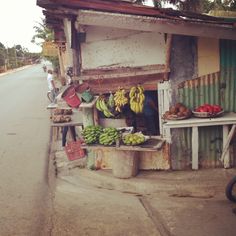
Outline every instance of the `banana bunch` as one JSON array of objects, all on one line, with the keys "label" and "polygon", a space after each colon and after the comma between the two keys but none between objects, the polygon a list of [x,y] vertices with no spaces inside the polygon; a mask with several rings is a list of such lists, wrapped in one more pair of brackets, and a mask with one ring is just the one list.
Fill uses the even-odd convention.
[{"label": "banana bunch", "polygon": [[143,87],[140,85],[135,86],[131,87],[129,94],[130,102],[130,106],[131,110],[135,112],[136,113],[142,113],[143,109],[144,102],[145,98],[144,91]]},{"label": "banana bunch", "polygon": [[97,100],[95,106],[96,104],[96,107],[99,111],[103,112],[103,113],[107,118],[114,117],[114,114],[110,111],[107,103],[106,102],[104,97],[100,96],[99,96]]},{"label": "banana bunch", "polygon": [[111,91],[108,99],[108,105],[109,109],[114,110],[115,106],[114,94],[113,96],[112,92]]},{"label": "banana bunch", "polygon": [[119,89],[115,92],[114,97],[115,105],[115,109],[117,112],[121,112],[122,107],[128,103],[128,97],[127,99],[125,89],[121,88],[117,88]]},{"label": "banana bunch", "polygon": [[103,128],[101,126],[97,125],[95,126],[91,125],[86,127],[82,130],[82,135],[86,144],[93,144],[98,142],[100,134],[103,132]]},{"label": "banana bunch", "polygon": [[117,129],[116,128],[108,127],[109,128],[104,128],[102,133],[100,134],[99,139],[99,144],[106,145],[110,145],[114,144],[119,137],[119,133]]}]

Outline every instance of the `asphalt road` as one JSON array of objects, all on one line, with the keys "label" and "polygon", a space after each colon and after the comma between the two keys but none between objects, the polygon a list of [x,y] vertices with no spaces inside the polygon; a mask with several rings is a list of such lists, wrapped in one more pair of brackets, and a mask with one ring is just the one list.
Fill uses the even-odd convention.
[{"label": "asphalt road", "polygon": [[33,65],[19,71],[0,76],[0,236],[22,236],[47,235],[48,226],[50,219],[48,212],[50,205],[47,182],[48,164],[48,150],[50,137],[49,118],[49,113],[46,109],[48,102],[46,96],[47,88],[46,75],[43,71],[41,65]]}]

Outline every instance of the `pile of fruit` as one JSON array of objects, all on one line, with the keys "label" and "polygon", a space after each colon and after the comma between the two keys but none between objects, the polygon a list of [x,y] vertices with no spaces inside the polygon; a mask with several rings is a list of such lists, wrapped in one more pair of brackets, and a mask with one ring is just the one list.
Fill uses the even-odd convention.
[{"label": "pile of fruit", "polygon": [[103,128],[102,127],[98,125],[96,126],[91,125],[86,127],[85,127],[82,132],[82,135],[86,144],[93,144],[98,142],[100,134],[103,132]]},{"label": "pile of fruit", "polygon": [[104,128],[102,133],[100,134],[99,139],[99,144],[106,145],[110,145],[114,144],[119,137],[119,133],[117,129],[116,128],[108,127],[109,128]]},{"label": "pile of fruit", "polygon": [[145,142],[145,136],[143,134],[137,133],[131,133],[133,134],[129,133],[131,134],[127,134],[122,137],[122,140],[125,145],[137,145],[141,144]]},{"label": "pile of fruit", "polygon": [[112,127],[104,128],[98,125],[91,125],[86,127],[85,127],[82,132],[82,135],[84,140],[86,144],[94,144],[98,143],[104,145],[110,145],[114,144],[119,137],[119,133],[117,129]]},{"label": "pile of fruit", "polygon": [[195,117],[204,118],[209,118],[216,117],[220,115],[224,112],[222,107],[219,105],[212,105],[208,104],[204,104],[200,106],[199,106],[193,110],[193,113]]},{"label": "pile of fruit", "polygon": [[174,105],[169,108],[169,110],[164,113],[163,118],[166,119],[179,119],[186,118],[190,117],[192,113],[190,109],[189,109],[184,105],[182,103],[178,103]]},{"label": "pile of fruit", "polygon": [[212,105],[208,104],[204,104],[200,106],[199,106],[193,110],[196,112],[208,112],[212,114],[216,114],[222,111],[223,110],[221,106],[219,105]]},{"label": "pile of fruit", "polygon": [[144,91],[143,87],[140,85],[135,86],[131,87],[129,94],[130,102],[130,106],[131,110],[137,114],[140,113],[142,113],[143,109],[144,103],[145,98]]}]

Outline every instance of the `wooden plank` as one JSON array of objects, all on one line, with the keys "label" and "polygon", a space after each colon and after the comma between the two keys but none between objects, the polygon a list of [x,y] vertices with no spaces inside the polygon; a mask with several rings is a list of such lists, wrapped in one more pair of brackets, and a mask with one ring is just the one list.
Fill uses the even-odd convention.
[{"label": "wooden plank", "polygon": [[166,73],[170,72],[170,69],[168,68],[164,69],[149,70],[133,71],[127,72],[113,73],[109,72],[104,74],[105,73],[101,73],[90,75],[81,75],[77,77],[72,78],[75,79],[79,79],[85,81],[91,80],[106,79],[106,80],[111,79],[113,80],[118,78],[131,77],[141,76],[148,75],[153,75],[162,73]]},{"label": "wooden plank", "polygon": [[[168,71],[170,67],[170,59],[172,44],[172,35],[170,34],[167,35],[166,48],[166,59],[165,68],[165,72],[169,72]],[[164,78],[164,80],[168,80],[169,78],[169,73],[165,73]]]},{"label": "wooden plank", "polygon": [[[229,148],[230,142],[232,139],[233,138],[236,127],[236,125],[234,124],[231,129],[229,133],[228,132],[228,129],[225,125],[223,128],[223,151],[221,156],[221,160],[224,164],[224,168],[229,168],[230,166],[230,161]],[[227,136],[227,132],[228,134]]]},{"label": "wooden plank", "polygon": [[193,170],[197,170],[198,168],[198,154],[199,142],[198,131],[198,127],[193,127],[192,130],[192,168]]},{"label": "wooden plank", "polygon": [[208,118],[198,118],[192,117],[188,119],[182,120],[170,120],[164,122],[167,122],[163,124],[164,127],[169,128],[176,128],[195,127],[213,126],[228,125],[236,124],[236,113],[231,112],[229,113],[225,113],[222,117]]},{"label": "wooden plank", "polygon": [[126,90],[129,91],[131,87],[135,85],[140,84],[144,87],[145,90],[156,90],[157,88],[157,81],[159,80],[163,80],[163,74],[160,74],[156,75],[136,76],[124,78],[118,78],[110,80],[108,79],[103,79],[91,80],[87,81],[91,90],[94,94],[105,93],[113,92],[117,91],[118,87],[122,87]]},{"label": "wooden plank", "polygon": [[124,14],[116,14],[112,13],[95,11],[84,10],[80,10],[77,19],[78,23],[82,25],[94,25],[106,27],[129,29],[141,31],[146,31],[159,32],[171,34],[185,35],[194,36],[214,38],[218,38],[236,40],[236,30],[233,25],[229,25],[206,23],[202,23],[198,21],[194,22],[189,22],[182,19],[171,20],[167,19],[147,16],[140,16]]},{"label": "wooden plank", "polygon": [[81,122],[77,122],[73,121],[71,122],[57,123],[53,123],[52,121],[51,126],[52,127],[58,127],[73,126],[83,126],[83,123]]},{"label": "wooden plank", "polygon": [[[145,71],[151,71],[153,70],[162,71],[160,72],[165,71],[166,67],[166,65],[162,64],[155,64],[151,65],[135,66],[121,66],[113,67],[115,66],[109,67],[94,68],[88,69],[81,69],[81,74],[85,76],[86,75],[96,75],[98,74],[103,75],[109,73],[115,74],[124,73],[135,73]],[[167,72],[169,72],[168,69]]]},{"label": "wooden plank", "polygon": [[[121,145],[118,147],[114,145],[112,146],[105,146],[97,144],[98,145],[82,145],[83,150],[84,149],[93,150],[104,150],[102,151],[109,150],[114,150],[114,149],[118,151],[120,150],[123,151],[138,151],[151,152],[155,152],[159,150],[160,148],[160,146],[159,146],[155,148],[148,148],[136,146],[131,146]],[[163,142],[161,145],[162,145],[165,143]]]}]

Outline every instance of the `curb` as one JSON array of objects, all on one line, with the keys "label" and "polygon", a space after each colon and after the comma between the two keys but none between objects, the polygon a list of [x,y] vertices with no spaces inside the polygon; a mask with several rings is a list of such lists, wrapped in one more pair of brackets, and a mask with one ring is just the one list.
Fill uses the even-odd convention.
[{"label": "curb", "polygon": [[21,67],[11,70],[9,70],[3,73],[0,73],[0,77],[5,75],[10,74],[15,72],[20,71],[29,67],[33,65],[28,65],[26,66]]},{"label": "curb", "polygon": [[140,171],[137,177],[126,179],[120,179],[113,176],[111,170],[101,170],[93,171],[86,169],[73,168],[65,175],[60,175],[57,177],[76,186],[82,181],[87,184],[99,188],[101,188],[134,194],[146,194],[159,193],[166,194],[170,196],[184,197],[211,198],[215,196],[219,193],[223,193],[228,180],[235,174],[235,169],[225,170],[201,170],[197,173],[193,171],[160,172],[156,171]]}]

